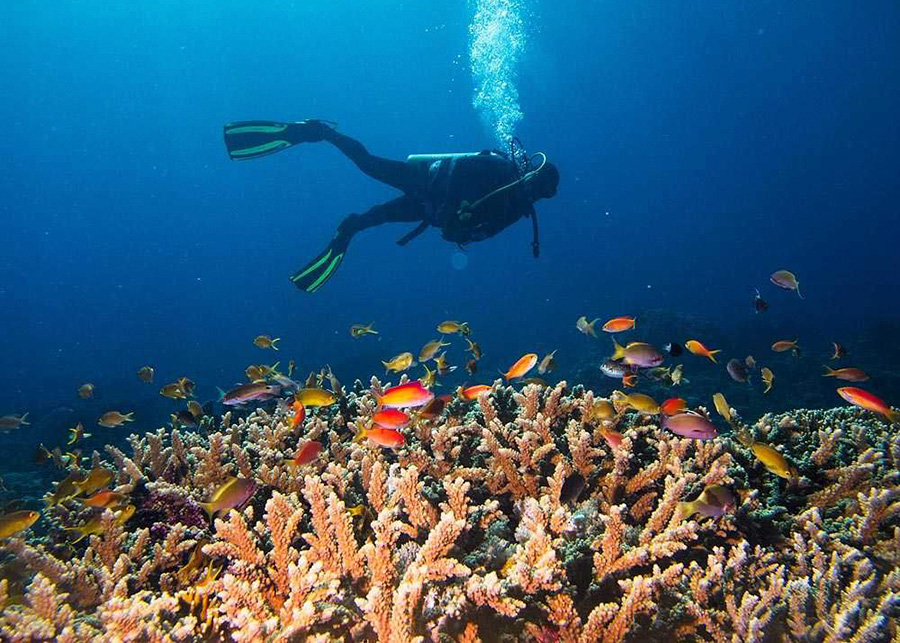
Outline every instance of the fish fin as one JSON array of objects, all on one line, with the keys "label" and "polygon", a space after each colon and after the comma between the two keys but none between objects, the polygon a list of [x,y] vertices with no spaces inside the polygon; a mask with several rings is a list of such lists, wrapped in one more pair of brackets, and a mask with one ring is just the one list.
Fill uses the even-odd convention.
[{"label": "fish fin", "polygon": [[209,517],[211,523],[214,517],[217,510],[214,507],[214,503],[208,502],[206,503],[198,503],[199,505],[207,514]]},{"label": "fish fin", "polygon": [[683,501],[678,503],[675,512],[678,521],[681,521],[693,515],[696,511],[696,501]]},{"label": "fish fin", "polygon": [[804,299],[799,289],[799,284],[798,282],[795,289],[800,299]]},{"label": "fish fin", "polygon": [[25,425],[30,425],[30,422],[27,422],[26,419],[30,413],[26,412],[21,418],[20,420],[20,424]]},{"label": "fish fin", "polygon": [[280,341],[280,338],[275,338],[271,340],[271,346],[273,350],[279,350],[279,349],[276,345],[275,346],[276,342]]},{"label": "fish fin", "polygon": [[718,363],[715,357],[716,354],[721,352],[721,349],[716,349],[718,350],[713,350],[708,352],[708,356],[713,362],[714,363]]},{"label": "fish fin", "polygon": [[625,357],[625,348],[618,343],[615,338],[612,339],[614,346],[614,352],[611,358],[614,361]]},{"label": "fish fin", "polygon": [[588,333],[592,336],[596,338],[597,337],[595,329],[595,325],[599,320],[601,318],[596,318],[587,325]]},{"label": "fish fin", "polygon": [[823,374],[823,377],[835,377],[836,371],[837,373],[836,369],[832,369],[826,365],[823,365],[827,372]]}]

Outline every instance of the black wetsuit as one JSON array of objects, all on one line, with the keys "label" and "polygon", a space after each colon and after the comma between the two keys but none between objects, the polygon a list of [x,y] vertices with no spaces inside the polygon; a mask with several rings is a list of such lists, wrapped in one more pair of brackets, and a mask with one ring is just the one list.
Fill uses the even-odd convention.
[{"label": "black wetsuit", "polygon": [[341,222],[336,236],[346,243],[359,231],[385,223],[419,222],[420,226],[398,242],[402,245],[429,226],[441,227],[443,239],[462,245],[492,237],[522,218],[534,215],[533,203],[525,187],[520,185],[489,198],[467,216],[460,217],[459,210],[464,201],[473,203],[498,188],[509,184],[519,177],[516,164],[504,155],[487,151],[480,154],[438,161],[426,169],[422,166],[372,155],[361,142],[330,129],[323,138],[340,150],[365,174],[404,193],[395,199],[373,207],[363,214],[350,214]]}]

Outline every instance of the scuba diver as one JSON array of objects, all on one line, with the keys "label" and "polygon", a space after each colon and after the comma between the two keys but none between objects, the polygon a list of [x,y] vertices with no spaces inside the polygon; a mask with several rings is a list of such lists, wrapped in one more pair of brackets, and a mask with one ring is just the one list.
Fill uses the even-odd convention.
[{"label": "scuba diver", "polygon": [[523,217],[532,218],[533,234],[532,249],[535,259],[539,254],[538,228],[534,202],[555,196],[560,173],[542,152],[528,158],[517,139],[513,140],[509,155],[492,149],[476,153],[412,155],[405,162],[373,156],[360,142],[340,133],[327,121],[311,119],[299,122],[245,121],[225,124],[224,135],[227,149],[231,160],[249,160],[279,152],[301,143],[327,141],[343,153],[365,174],[403,192],[402,196],[373,207],[363,214],[350,214],[340,223],[334,236],[324,251],[290,278],[299,289],[313,293],[332,277],[342,261],[352,238],[360,231],[385,223],[418,222],[418,226],[396,242],[402,246],[432,226],[441,228],[443,238],[460,246],[492,237]]}]

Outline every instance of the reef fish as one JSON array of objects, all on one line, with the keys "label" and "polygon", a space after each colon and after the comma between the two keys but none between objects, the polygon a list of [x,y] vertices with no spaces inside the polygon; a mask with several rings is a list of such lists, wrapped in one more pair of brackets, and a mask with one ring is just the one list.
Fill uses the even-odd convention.
[{"label": "reef fish", "polygon": [[227,509],[237,508],[244,504],[253,494],[256,490],[256,484],[253,480],[245,478],[232,477],[217,488],[208,502],[203,503],[199,503],[212,520],[216,513],[222,510]]},{"label": "reef fish", "polygon": [[386,408],[374,414],[372,418],[373,423],[383,428],[399,429],[408,425],[411,420],[410,416],[398,409],[394,408]]},{"label": "reef fish", "polygon": [[155,371],[151,366],[147,365],[142,367],[137,371],[137,375],[140,380],[145,383],[152,383],[153,381]]},{"label": "reef fish", "polygon": [[774,374],[770,369],[766,367],[762,367],[760,372],[762,381],[765,383],[766,387],[764,390],[764,394],[770,392],[773,386],[774,378]]},{"label": "reef fish", "polygon": [[708,349],[704,344],[697,340],[691,339],[684,344],[688,351],[695,355],[708,357],[713,363],[717,363],[715,356],[716,354],[721,352],[721,349],[712,350]]},{"label": "reef fish", "polygon": [[555,355],[558,350],[553,350],[553,351],[545,355],[540,361],[537,368],[538,373],[543,375],[543,374],[554,371],[555,366]]},{"label": "reef fish", "polygon": [[329,406],[333,404],[337,401],[337,396],[332,392],[322,388],[315,387],[311,388],[304,388],[297,391],[294,395],[294,400],[301,403],[305,408],[316,407]]},{"label": "reef fish", "polygon": [[847,351],[844,346],[840,343],[836,342],[832,342],[833,348],[833,353],[830,359],[834,360],[841,359],[847,355]]},{"label": "reef fish", "polygon": [[78,422],[75,427],[69,429],[70,435],[67,445],[73,445],[79,440],[91,437],[92,434],[84,432],[84,428],[82,423]]},{"label": "reef fish", "polygon": [[373,329],[374,322],[367,325],[359,324],[355,324],[351,326],[349,332],[352,337],[357,339],[369,335],[376,335],[379,333]]},{"label": "reef fish", "polygon": [[89,399],[93,397],[94,392],[95,388],[94,384],[90,383],[86,383],[81,386],[77,389],[78,396],[82,399]]},{"label": "reef fish", "polygon": [[165,385],[160,389],[159,394],[170,399],[186,399],[187,395],[178,382],[174,382]]},{"label": "reef fish", "polygon": [[641,342],[633,342],[624,347],[620,345],[613,338],[614,352],[611,359],[615,361],[621,360],[626,364],[645,368],[656,367],[664,361],[664,355],[650,344]]},{"label": "reef fish", "polygon": [[583,476],[577,472],[572,472],[564,481],[560,491],[559,500],[561,504],[569,504],[576,501],[586,486],[586,482]]},{"label": "reef fish", "polygon": [[291,428],[296,429],[304,420],[306,416],[305,406],[300,401],[295,399],[291,407],[293,414],[291,421]]},{"label": "reef fish", "polygon": [[663,416],[662,425],[669,430],[681,436],[689,438],[706,440],[717,437],[717,431],[714,425],[705,417],[699,414],[691,412],[687,412],[670,416]]},{"label": "reef fish", "polygon": [[604,332],[615,333],[626,331],[635,328],[636,321],[635,317],[621,316],[620,317],[616,317],[609,320],[603,324],[602,329]]},{"label": "reef fish", "polygon": [[753,303],[754,309],[757,314],[765,312],[769,307],[767,302],[762,298],[758,289],[756,289],[754,298],[753,299]]},{"label": "reef fish", "polygon": [[97,467],[90,472],[84,480],[74,483],[80,494],[89,495],[111,483],[116,474],[111,470],[103,467]]},{"label": "reef fish", "polygon": [[538,355],[534,353],[528,353],[519,358],[503,375],[507,380],[516,379],[522,377],[530,371],[537,363],[538,359]]},{"label": "reef fish", "polygon": [[493,386],[484,384],[474,385],[466,387],[460,387],[458,390],[458,394],[459,398],[465,401],[473,401],[482,395],[489,394]]},{"label": "reef fish", "polygon": [[29,425],[30,423],[26,421],[28,414],[27,412],[21,416],[9,415],[0,417],[0,431],[5,431],[19,428],[24,425]]},{"label": "reef fish", "polygon": [[770,275],[770,281],[777,286],[784,289],[796,291],[801,300],[803,298],[799,290],[799,283],[795,275],[791,271],[785,270],[779,270]]},{"label": "reef fish", "polygon": [[360,440],[368,439],[373,443],[379,446],[393,449],[401,447],[405,444],[405,439],[402,433],[395,429],[384,428],[380,427],[371,427],[362,430],[359,436]]},{"label": "reef fish", "polygon": [[713,396],[714,405],[718,413],[730,424],[732,424],[733,420],[730,406],[722,393],[715,393]]},{"label": "reef fish", "polygon": [[415,364],[413,354],[410,352],[403,352],[390,359],[389,361],[381,361],[385,368],[385,372],[402,372],[408,369]]},{"label": "reef fish", "polygon": [[482,357],[482,351],[479,343],[471,340],[467,337],[464,338],[468,345],[465,351],[471,352],[474,359],[477,360]]},{"label": "reef fish", "polygon": [[270,385],[264,382],[251,382],[251,383],[239,385],[226,392],[221,391],[221,403],[227,406],[236,406],[244,404],[251,401],[262,401],[272,399],[280,394],[281,388],[277,385]]},{"label": "reef fish", "polygon": [[870,379],[867,373],[860,369],[856,368],[850,368],[832,369],[825,365],[826,373],[822,376],[827,377],[834,377],[841,380],[852,382],[864,382]]},{"label": "reef fish", "polygon": [[735,499],[730,490],[721,485],[712,485],[705,488],[696,500],[678,503],[677,513],[680,519],[684,519],[699,513],[708,517],[719,517],[730,511],[735,505]]},{"label": "reef fish", "polygon": [[621,445],[624,438],[623,434],[610,428],[604,426],[600,428],[600,434],[612,449],[616,449]]},{"label": "reef fish", "polygon": [[447,404],[452,398],[450,395],[444,395],[435,398],[430,402],[424,406],[418,414],[418,418],[428,420],[439,417],[443,412]]},{"label": "reef fish", "polygon": [[799,356],[800,350],[797,344],[797,340],[781,340],[772,344],[771,349],[775,352],[785,352],[790,350],[795,356]]},{"label": "reef fish", "polygon": [[284,462],[289,465],[299,467],[310,463],[316,459],[323,449],[323,445],[317,441],[307,441],[297,452],[294,457]]},{"label": "reef fish", "polygon": [[687,402],[682,398],[669,398],[659,406],[661,413],[668,416],[677,414],[687,410]]},{"label": "reef fish", "polygon": [[41,514],[37,511],[31,510],[23,510],[13,512],[0,516],[0,538],[7,538],[15,535],[27,529],[37,521]]},{"label": "reef fish", "polygon": [[869,392],[859,388],[853,387],[843,387],[837,389],[838,394],[845,400],[854,405],[877,414],[881,415],[891,423],[900,423],[900,411],[895,411],[881,399]]},{"label": "reef fish", "polygon": [[112,428],[121,426],[126,423],[133,421],[133,412],[123,414],[117,411],[109,411],[101,416],[98,421],[98,424],[107,428]]},{"label": "reef fish", "polygon": [[608,377],[619,379],[622,379],[624,375],[634,372],[634,368],[630,365],[612,360],[608,360],[599,366],[602,373]]},{"label": "reef fish", "polygon": [[254,345],[261,349],[265,349],[280,350],[276,344],[280,341],[280,338],[272,338],[267,335],[258,335],[253,341]]},{"label": "reef fish", "polygon": [[419,382],[415,381],[388,388],[378,397],[378,401],[381,408],[391,409],[414,408],[424,406],[434,399],[434,394]]},{"label": "reef fish", "polygon": [[749,375],[746,364],[738,359],[733,358],[727,362],[726,369],[731,378],[736,382],[743,383],[747,383],[749,380]]},{"label": "reef fish", "polygon": [[45,498],[48,506],[53,506],[65,500],[78,495],[79,491],[77,484],[84,481],[87,476],[80,471],[73,471],[68,476],[58,483],[53,493]]},{"label": "reef fish", "polygon": [[613,391],[611,397],[613,405],[617,412],[621,412],[627,408],[630,408],[642,415],[655,415],[660,412],[660,408],[657,402],[651,397],[647,395],[639,393],[626,394],[619,391]]},{"label": "reef fish", "polygon": [[448,342],[446,343],[439,339],[426,343],[420,351],[418,355],[418,359],[419,363],[428,361],[434,358],[441,349],[442,348],[451,344]]},{"label": "reef fish", "polygon": [[451,320],[440,322],[437,327],[437,331],[442,334],[452,334],[457,333],[464,336],[470,335],[471,331],[468,322],[459,322]]},{"label": "reef fish", "polygon": [[796,477],[797,473],[795,469],[791,467],[783,455],[772,447],[766,444],[757,442],[750,443],[751,450],[759,461],[764,465],[766,469],[780,477],[790,480]]},{"label": "reef fish", "polygon": [[116,508],[127,504],[128,496],[111,490],[102,490],[87,498],[78,500],[88,506],[99,508]]},{"label": "reef fish", "polygon": [[586,316],[581,316],[576,322],[576,329],[584,334],[596,337],[595,324],[599,321],[599,317],[588,323]]}]

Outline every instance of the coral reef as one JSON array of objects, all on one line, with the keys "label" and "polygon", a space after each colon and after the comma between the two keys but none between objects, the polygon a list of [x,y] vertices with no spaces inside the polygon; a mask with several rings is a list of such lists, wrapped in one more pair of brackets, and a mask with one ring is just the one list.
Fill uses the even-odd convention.
[{"label": "coral reef", "polygon": [[[707,441],[683,439],[659,428],[657,419],[628,412],[607,420],[595,419],[593,393],[580,387],[526,385],[521,391],[495,382],[491,393],[469,404],[454,400],[439,418],[416,421],[406,429],[406,445],[395,451],[353,441],[355,429],[373,412],[382,384],[374,378],[369,389],[358,384],[339,404],[315,410],[295,429],[286,410],[256,410],[240,420],[227,413],[205,432],[165,429],[130,439],[131,454],[109,446],[107,460],[95,453],[92,465],[115,469],[115,490],[128,496],[137,511],[123,524],[114,510],[95,510],[68,499],[44,512],[47,534],[3,540],[6,573],[0,583],[0,636],[7,641],[476,641],[704,641],[897,642],[900,593],[900,436],[881,420],[859,410],[803,411],[764,417],[746,430],[756,439],[777,447],[799,474],[788,481],[769,472],[740,441],[727,436]],[[222,511],[210,522],[201,506],[231,475],[254,479],[257,490],[242,507]],[[678,506],[712,485],[726,485],[739,500],[721,517],[683,516]],[[300,469],[285,463],[309,439],[324,445],[322,456]],[[100,512],[98,531],[76,544],[62,528],[80,524]],[[564,484],[577,473],[585,487],[568,503],[560,499]],[[611,428],[624,436],[614,449],[603,435]]]}]

